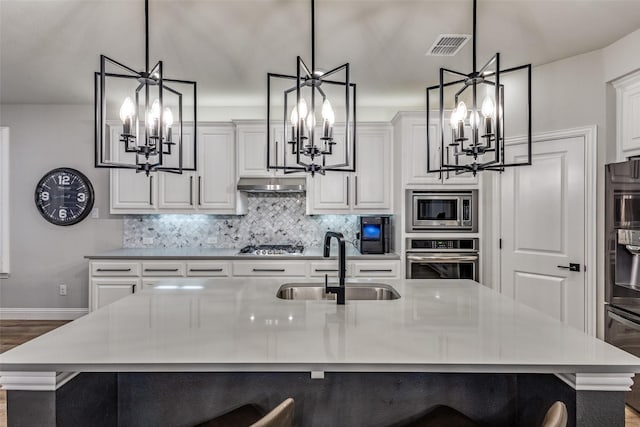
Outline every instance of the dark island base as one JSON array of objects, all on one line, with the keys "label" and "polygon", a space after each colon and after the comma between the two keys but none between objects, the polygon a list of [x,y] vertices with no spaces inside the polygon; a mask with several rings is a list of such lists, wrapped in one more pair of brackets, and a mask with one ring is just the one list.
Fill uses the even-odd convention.
[{"label": "dark island base", "polygon": [[547,408],[557,399],[566,403],[569,413],[569,427],[624,427],[624,392],[576,391],[553,375],[539,374],[454,374],[418,373],[327,373],[324,380],[311,379],[309,373],[82,373],[56,391],[9,391],[7,398],[9,427],[34,426],[48,427],[83,426],[191,426],[247,403],[255,403],[269,410],[288,397],[294,397],[296,404],[296,426],[387,426],[400,425],[423,414],[436,405],[449,405],[486,426],[497,427],[539,427]]}]

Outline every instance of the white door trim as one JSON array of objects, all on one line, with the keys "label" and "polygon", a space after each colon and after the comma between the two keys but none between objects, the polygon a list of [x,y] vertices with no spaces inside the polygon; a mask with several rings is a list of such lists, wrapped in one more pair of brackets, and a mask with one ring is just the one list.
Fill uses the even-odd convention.
[{"label": "white door trim", "polygon": [[[596,334],[597,304],[596,300],[597,290],[597,273],[596,239],[597,233],[596,225],[597,157],[597,125],[538,133],[532,136],[533,143],[578,137],[582,137],[585,145],[585,210],[586,214],[585,221],[585,278],[586,286],[585,293],[586,297],[585,318],[586,332],[592,336]],[[493,196],[492,205],[492,229],[499,231],[491,237],[496,240],[490,244],[495,250],[498,256],[492,256],[492,276],[496,282],[501,276],[501,259],[499,245],[499,240],[501,236],[501,213],[499,207],[501,203],[501,179],[494,179],[492,191]],[[526,136],[507,139],[507,145],[517,145],[527,143]],[[497,290],[502,291],[502,283],[500,282]]]}]

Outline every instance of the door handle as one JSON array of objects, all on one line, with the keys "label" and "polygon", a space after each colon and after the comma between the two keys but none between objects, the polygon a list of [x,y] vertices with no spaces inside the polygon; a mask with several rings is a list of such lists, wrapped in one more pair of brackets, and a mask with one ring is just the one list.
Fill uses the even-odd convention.
[{"label": "door handle", "polygon": [[576,263],[570,263],[569,266],[563,266],[559,265],[557,266],[558,268],[565,269],[576,272],[580,272],[580,264]]}]

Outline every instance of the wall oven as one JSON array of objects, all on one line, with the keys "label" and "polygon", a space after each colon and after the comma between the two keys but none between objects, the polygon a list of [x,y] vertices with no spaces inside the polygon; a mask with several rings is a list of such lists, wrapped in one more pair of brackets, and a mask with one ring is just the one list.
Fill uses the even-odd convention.
[{"label": "wall oven", "polygon": [[474,238],[466,239],[417,239],[411,238],[407,240],[406,261],[406,279],[463,279],[478,280],[479,266],[478,239]]},{"label": "wall oven", "polygon": [[477,232],[477,200],[478,190],[452,191],[439,191],[407,190],[406,199],[406,232],[438,231],[467,232]]}]

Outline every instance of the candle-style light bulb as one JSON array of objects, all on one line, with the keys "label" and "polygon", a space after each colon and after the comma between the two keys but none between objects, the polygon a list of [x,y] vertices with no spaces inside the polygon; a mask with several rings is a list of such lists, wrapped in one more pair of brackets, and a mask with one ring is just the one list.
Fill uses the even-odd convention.
[{"label": "candle-style light bulb", "polygon": [[298,115],[297,108],[294,106],[292,109],[290,116],[290,122],[292,126],[292,127],[296,127],[298,124]]},{"label": "candle-style light bulb", "polygon": [[476,111],[471,111],[469,115],[469,119],[471,128],[473,129],[479,126],[480,120],[479,113]]},{"label": "candle-style light bulb", "polygon": [[308,109],[307,104],[304,98],[301,98],[299,103],[298,104],[298,113],[299,117],[306,117],[308,112]]},{"label": "candle-style light bulb", "polygon": [[172,133],[172,127],[174,120],[172,112],[167,106],[164,110],[163,115],[163,122],[165,127],[166,139],[167,141],[171,141]]},{"label": "candle-style light bulb", "polygon": [[466,104],[462,101],[461,100],[458,104],[457,109],[456,108],[458,120],[463,122],[466,120],[467,112],[468,112]]},{"label": "candle-style light bulb", "polygon": [[155,99],[150,109],[147,114],[147,125],[149,129],[149,134],[153,137],[157,137],[159,131],[160,109],[160,104],[158,99]]},{"label": "candle-style light bulb", "polygon": [[323,137],[326,140],[330,139],[332,135],[332,128],[335,121],[335,114],[330,102],[328,99],[325,99],[323,103],[322,109],[323,125]]},{"label": "candle-style light bulb", "polygon": [[312,111],[308,113],[306,120],[306,124],[308,128],[310,131],[315,127],[316,123],[315,115],[313,111]]},{"label": "candle-style light bulb", "polygon": [[483,101],[481,110],[483,115],[485,118],[489,117],[493,118],[495,113],[495,105],[492,98],[490,96],[486,96]]},{"label": "candle-style light bulb", "polygon": [[122,104],[119,112],[120,118],[123,123],[123,134],[127,135],[131,135],[131,125],[133,117],[135,112],[135,108],[131,98],[130,97],[126,97]]},{"label": "candle-style light bulb", "polygon": [[453,128],[457,127],[458,121],[459,121],[457,113],[457,109],[455,109],[451,112],[450,119],[450,124],[452,128]]}]

